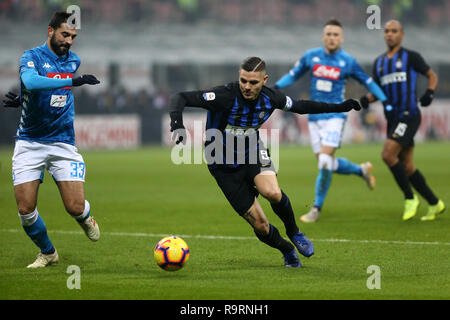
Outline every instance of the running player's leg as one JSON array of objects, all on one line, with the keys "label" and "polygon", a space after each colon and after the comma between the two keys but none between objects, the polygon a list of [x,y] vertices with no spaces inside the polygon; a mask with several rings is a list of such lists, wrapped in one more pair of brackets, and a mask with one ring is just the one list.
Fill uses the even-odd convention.
[{"label": "running player's leg", "polygon": [[415,167],[413,157],[414,149],[413,145],[402,149],[400,153],[399,157],[405,168],[406,173],[408,176],[409,180],[412,185],[418,192],[423,198],[425,198],[430,205],[434,205],[438,203],[438,198],[434,194],[427,184],[424,177],[419,170]]},{"label": "running player's leg", "polygon": [[209,168],[211,174],[215,179],[218,185],[234,210],[252,226],[255,234],[259,240],[268,245],[279,250],[283,255],[285,259],[285,265],[289,267],[301,267],[300,261],[294,247],[290,242],[283,239],[276,227],[272,226],[267,219],[261,207],[256,199],[258,192],[250,181],[250,177],[254,176],[256,171],[259,170],[259,166],[254,165],[251,171],[246,165],[233,170],[226,169],[222,167],[216,168]]},{"label": "running player's leg", "polygon": [[358,165],[352,162],[345,158],[339,157],[341,158],[334,158],[333,169],[333,173],[341,174],[346,175],[351,175],[351,174],[359,176],[365,181],[370,190],[374,190],[376,186],[376,182],[375,178],[372,174],[373,166],[371,162],[367,161]]},{"label": "running player's leg", "polygon": [[46,226],[37,209],[37,198],[39,186],[41,181],[39,179],[14,186],[14,192],[18,208],[19,216],[21,222],[24,230],[33,242],[39,247],[41,254],[50,255],[55,253],[55,249],[48,236]]},{"label": "running player's leg", "polygon": [[[309,121],[308,125],[310,136],[311,145],[314,153],[318,161],[319,170],[315,185],[315,198],[313,206],[309,212],[300,217],[300,221],[305,222],[314,222],[318,220],[320,216],[320,211],[324,201],[326,193],[331,183],[331,176],[333,161],[333,157],[329,158],[324,153],[328,152],[329,150],[324,149],[323,142],[326,136],[325,129],[327,120],[321,120],[317,121]],[[322,170],[320,165],[326,166],[325,162],[328,160],[329,170]],[[324,154],[322,157],[319,155]]]},{"label": "running player's leg", "polygon": [[255,185],[259,193],[269,201],[273,210],[282,221],[284,224],[288,237],[294,244],[302,255],[309,257],[314,253],[314,248],[311,242],[306,238],[304,234],[300,232],[295,220],[295,216],[289,198],[279,187],[276,175],[274,171],[264,171],[256,175],[254,179]]},{"label": "running player's leg", "polygon": [[263,210],[255,196],[253,205],[246,212],[241,215],[253,228],[255,235],[260,241],[271,247],[279,250],[283,255],[286,267],[301,267],[301,263],[293,245],[289,242],[282,238],[277,228],[271,224],[269,222],[263,211]]},{"label": "running player's leg", "polygon": [[399,155],[400,159],[404,165],[411,184],[424,199],[428,202],[429,206],[427,214],[420,219],[423,221],[435,220],[437,214],[441,213],[445,210],[445,206],[442,200],[439,200],[431,189],[428,185],[425,178],[419,170],[415,167],[414,162],[413,156],[414,150],[414,146],[410,146],[403,149]]},{"label": "running player's leg", "polygon": [[82,228],[89,239],[93,241],[99,240],[100,232],[98,225],[91,215],[91,210],[89,202],[85,200],[84,191],[84,183],[80,181],[56,181],[66,210],[79,224]]},{"label": "running player's leg", "polygon": [[43,173],[45,166],[46,151],[44,146],[38,143],[21,140],[17,140],[15,144],[14,153],[12,160],[12,167],[14,190],[20,220],[25,232],[35,244],[39,247],[40,251],[35,262],[29,265],[28,268],[44,267],[58,262],[58,255],[47,233],[47,229],[44,222],[37,209],[37,199],[39,186],[43,178]]},{"label": "running player's leg", "polygon": [[399,159],[399,155],[402,149],[402,145],[395,141],[391,139],[387,139],[384,145],[382,153],[382,158],[391,171],[399,187],[404,195],[405,199],[413,199],[413,193],[410,185],[405,166]]},{"label": "running player's leg", "polygon": [[48,171],[53,177],[58,187],[66,210],[80,225],[90,240],[97,241],[100,236],[100,231],[98,225],[91,215],[91,208],[89,203],[85,198],[84,189],[84,185],[86,169],[84,161],[82,157],[74,146],[62,143],[57,143],[52,145],[52,156],[48,161]]},{"label": "running player's leg", "polygon": [[329,189],[331,185],[332,177],[333,172],[341,173],[362,175],[361,166],[355,164],[343,158],[335,159],[334,155],[341,143],[345,120],[341,118],[333,118],[329,119],[308,123],[311,137],[311,141],[314,153],[318,156],[318,168],[319,170],[315,185],[315,199],[312,210],[300,218],[301,222],[314,222],[318,220],[323,205]]},{"label": "running player's leg", "polygon": [[290,238],[299,231],[298,227],[295,220],[295,216],[290,202],[288,196],[280,189],[277,178],[275,172],[271,171],[264,171],[255,176],[254,180],[256,188],[260,194],[270,202],[272,208],[277,215],[282,221],[285,225],[286,233]]},{"label": "running player's leg", "polygon": [[334,173],[346,175],[356,175],[362,178],[370,189],[374,191],[376,182],[374,176],[372,175],[373,165],[368,161],[361,164],[354,163],[347,159],[342,157],[336,158],[334,156],[336,149],[340,147],[345,123],[345,119],[336,118],[327,120],[325,135],[322,139],[322,146],[329,146],[334,148],[334,150],[324,151],[328,154],[333,157],[333,161],[332,172]]},{"label": "running player's leg", "polygon": [[394,140],[388,138],[385,143],[383,148],[382,155],[383,160],[389,168],[397,184],[403,193],[405,200],[405,206],[403,215],[403,219],[406,220],[411,219],[416,213],[419,205],[419,201],[417,197],[413,193],[407,173],[404,163],[400,161],[399,156],[403,148],[401,144]]},{"label": "running player's leg", "polygon": [[318,175],[316,179],[315,188],[315,197],[314,206],[320,211],[322,207],[329,189],[331,185],[333,169],[334,155],[336,149],[332,146],[323,145],[318,156],[318,167],[319,171]]}]

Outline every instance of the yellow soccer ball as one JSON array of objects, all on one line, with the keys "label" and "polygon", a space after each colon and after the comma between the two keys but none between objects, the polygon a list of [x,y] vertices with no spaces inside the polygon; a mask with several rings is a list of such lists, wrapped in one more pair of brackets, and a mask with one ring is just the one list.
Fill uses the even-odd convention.
[{"label": "yellow soccer ball", "polygon": [[160,240],[156,245],[154,249],[154,257],[156,262],[158,266],[167,271],[176,271],[181,269],[185,265],[189,258],[189,248],[186,242],[181,238],[177,236],[167,236]]}]

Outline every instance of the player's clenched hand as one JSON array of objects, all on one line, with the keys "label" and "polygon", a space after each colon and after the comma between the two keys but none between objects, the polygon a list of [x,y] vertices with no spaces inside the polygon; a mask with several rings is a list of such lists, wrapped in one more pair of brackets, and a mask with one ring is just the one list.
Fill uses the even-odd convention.
[{"label": "player's clenched hand", "polygon": [[424,95],[420,98],[420,102],[422,107],[426,107],[430,105],[434,97],[434,91],[428,88]]},{"label": "player's clenched hand", "polygon": [[72,80],[72,86],[75,87],[77,87],[86,84],[93,85],[98,84],[101,82],[93,75],[89,75],[83,75]]},{"label": "player's clenched hand", "polygon": [[183,124],[182,113],[180,112],[171,112],[170,115],[171,120],[170,127],[170,131],[173,132],[172,139],[172,141],[175,141],[178,145],[180,142],[185,143],[185,139],[183,138],[187,135],[186,134],[185,128]]},{"label": "player's clenched hand", "polygon": [[363,109],[365,109],[369,108],[369,100],[365,94],[364,96],[362,96],[359,100],[360,104]]},{"label": "player's clenched hand", "polygon": [[18,108],[20,105],[20,96],[12,92],[8,92],[5,96],[8,100],[3,100],[3,106],[9,108]]},{"label": "player's clenched hand", "polygon": [[348,99],[341,103],[340,105],[342,109],[341,113],[342,112],[346,112],[354,109],[358,111],[361,110],[361,106],[358,100],[352,99]]}]

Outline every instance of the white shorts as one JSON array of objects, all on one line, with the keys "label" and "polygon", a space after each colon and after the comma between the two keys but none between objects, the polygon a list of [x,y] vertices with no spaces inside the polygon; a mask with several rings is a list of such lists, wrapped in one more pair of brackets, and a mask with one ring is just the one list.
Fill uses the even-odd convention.
[{"label": "white shorts", "polygon": [[17,139],[15,144],[14,153],[12,159],[12,176],[13,184],[17,185],[35,180],[39,180],[43,181],[44,172],[45,168],[52,176],[55,181],[85,181],[85,176],[86,170],[84,161],[82,156],[78,153],[78,149],[72,145],[64,143],[41,143]]},{"label": "white shorts", "polygon": [[320,153],[321,147],[324,146],[328,146],[336,148],[339,148],[343,134],[343,131],[346,119],[340,118],[330,118],[332,119],[327,119],[315,121],[309,121],[308,124],[311,142],[312,148],[314,153],[316,154]]}]

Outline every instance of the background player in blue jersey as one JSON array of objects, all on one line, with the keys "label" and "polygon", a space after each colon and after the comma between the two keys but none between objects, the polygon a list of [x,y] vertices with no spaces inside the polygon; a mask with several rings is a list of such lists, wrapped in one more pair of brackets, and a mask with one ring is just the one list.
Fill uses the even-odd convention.
[{"label": "background player in blue jersey", "polygon": [[21,58],[19,70],[21,85],[20,97],[9,94],[4,107],[21,106],[22,111],[16,135],[15,147],[12,162],[12,174],[14,189],[20,220],[26,233],[39,248],[40,252],[35,261],[27,268],[38,268],[57,263],[59,259],[58,254],[48,236],[45,224],[37,209],[37,198],[39,186],[42,182],[45,169],[51,174],[59,189],[66,210],[79,224],[91,241],[98,241],[100,234],[98,226],[90,213],[90,206],[84,195],[84,185],[86,169],[84,161],[75,146],[75,141],[73,124],[74,118],[74,103],[71,88],[87,84],[99,84],[98,80],[92,75],[73,77],[80,64],[80,58],[70,50],[77,33],[77,29],[71,29],[67,22],[70,14],[63,12],[56,12],[49,23],[47,41],[42,45],[25,52]]},{"label": "background player in blue jersey", "polygon": [[[419,205],[419,198],[412,192],[411,184],[422,197],[426,199],[429,205],[427,215],[420,217],[422,221],[434,220],[438,214],[444,212],[445,208],[443,201],[438,199],[426,182],[425,178],[415,166],[413,157],[414,147],[414,137],[420,125],[421,116],[416,97],[416,83],[418,72],[428,78],[428,86],[426,91],[420,99],[421,106],[426,107],[431,104],[438,81],[436,73],[432,70],[419,53],[402,47],[402,41],[404,37],[403,28],[399,21],[393,20],[385,23],[384,36],[387,47],[387,52],[379,56],[375,61],[373,67],[373,76],[375,80],[382,88],[392,105],[384,108],[384,113],[387,120],[387,139],[383,148],[382,157],[384,161],[390,169],[398,185],[404,194],[405,202],[403,220],[409,220],[415,216]],[[377,100],[373,95],[369,94],[360,99],[362,106],[367,108],[369,103]]]},{"label": "background player in blue jersey", "polygon": [[[324,26],[323,35],[324,47],[317,48],[307,51],[289,72],[276,82],[275,88],[284,88],[292,85],[295,81],[308,72],[310,79],[310,100],[339,103],[344,100],[346,81],[350,76],[362,84],[379,99],[387,102],[387,98],[379,87],[362,69],[356,60],[340,47],[343,40],[343,31],[341,23],[335,19],[331,19]],[[308,124],[313,152],[317,155],[319,172],[315,183],[315,200],[312,209],[299,219],[303,222],[314,222],[318,220],[328,191],[331,184],[333,173],[349,175],[350,174],[358,175],[364,179],[371,190],[375,189],[375,179],[372,173],[372,165],[369,161],[358,165],[344,158],[335,158],[336,149],[340,147],[344,127],[347,116],[345,113],[331,113],[329,114],[312,114],[308,116]]]},{"label": "background player in blue jersey", "polygon": [[[360,108],[358,100],[349,100],[338,104],[309,101],[295,101],[278,90],[266,87],[268,78],[264,61],[258,57],[250,57],[243,61],[239,71],[239,81],[207,90],[200,90],[183,92],[173,95],[169,103],[171,121],[170,125],[178,144],[185,134],[182,113],[185,107],[200,107],[208,110],[206,127],[205,156],[208,162],[208,169],[234,210],[251,225],[258,239],[264,243],[279,250],[283,254],[286,267],[298,267],[302,266],[295,248],[303,255],[309,258],[314,252],[313,245],[298,228],[289,198],[279,187],[274,167],[267,149],[265,149],[259,138],[259,129],[276,109],[302,114],[324,112],[342,112]],[[288,236],[292,243],[282,238],[277,228],[270,224],[257,199],[259,193],[269,201],[274,212],[283,222]],[[216,146],[213,158],[208,152],[211,144]],[[259,154],[253,160],[250,154],[256,150]],[[219,152],[225,157],[218,156]]]}]

